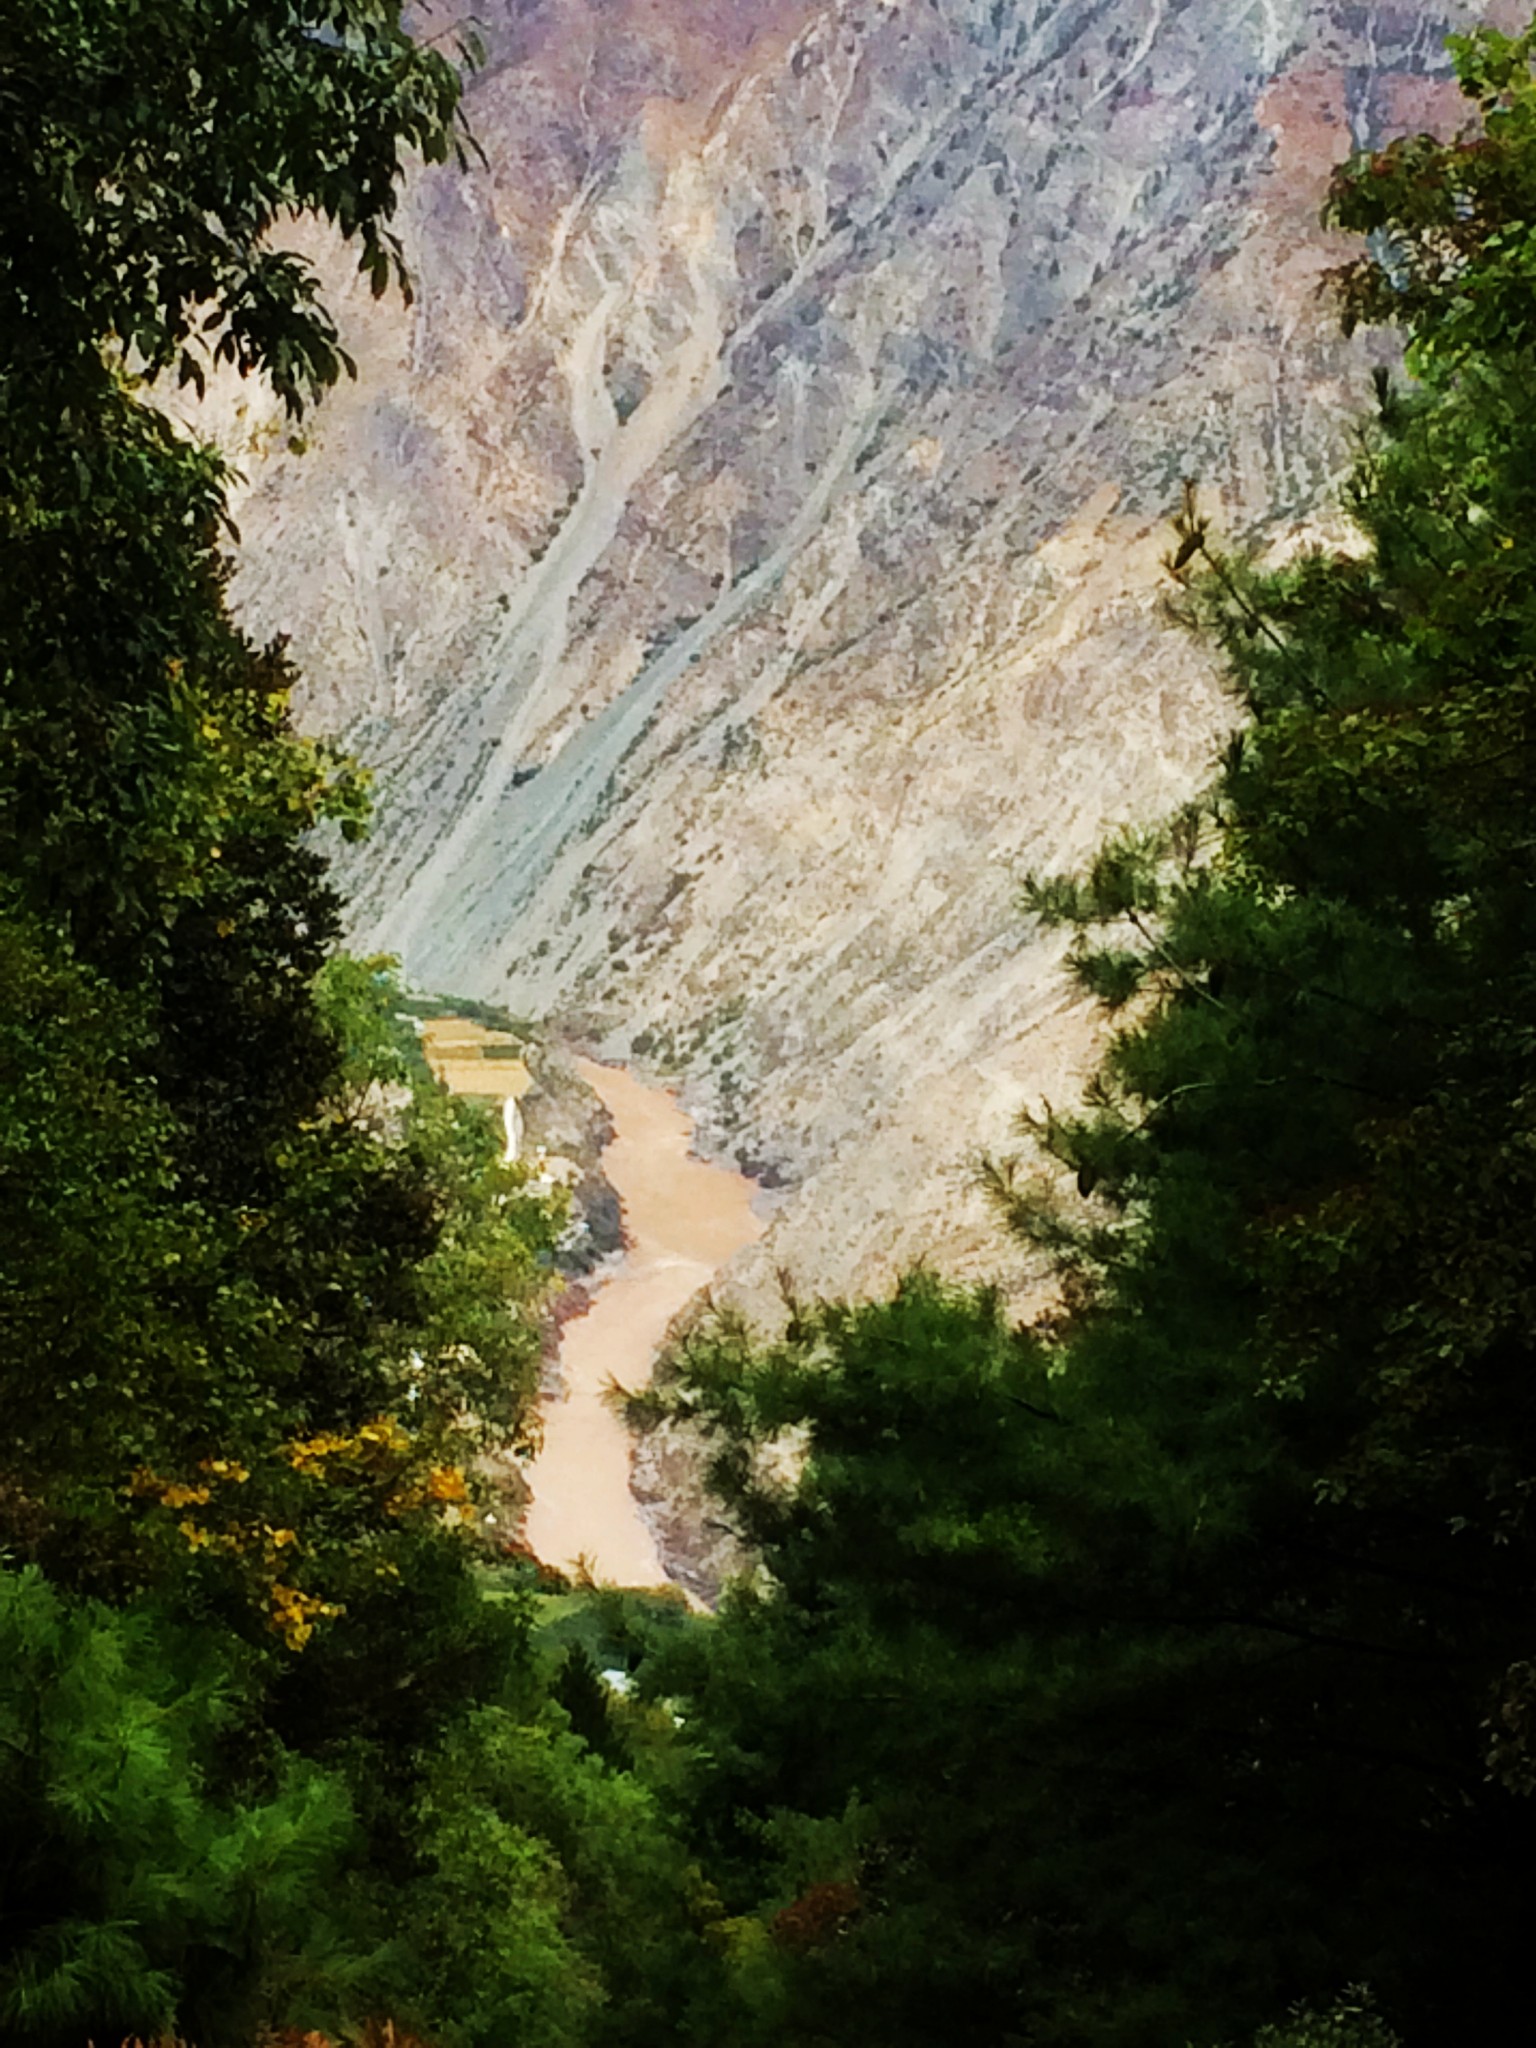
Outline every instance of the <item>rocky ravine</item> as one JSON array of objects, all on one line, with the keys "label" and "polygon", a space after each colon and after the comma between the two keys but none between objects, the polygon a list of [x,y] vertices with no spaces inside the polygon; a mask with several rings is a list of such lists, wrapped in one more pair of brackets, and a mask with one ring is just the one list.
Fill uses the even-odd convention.
[{"label": "rocky ravine", "polygon": [[770,1236],[739,1271],[750,1293],[781,1263],[809,1286],[876,1286],[912,1255],[991,1271],[1000,1251],[963,1168],[975,1147],[1003,1143],[1020,1100],[1068,1092],[1090,1044],[1043,944],[1014,912],[1016,872],[1083,856],[1108,822],[1158,813],[1198,782],[1228,711],[1207,660],[1156,616],[1162,524],[1184,474],[1196,474],[1228,534],[1292,533],[1324,507],[1367,385],[1368,346],[1339,341],[1315,285],[1337,253],[1315,227],[1327,166],[1351,145],[1452,117],[1441,36],[1499,8],[1423,0],[477,0],[491,55],[468,100],[485,167],[417,178],[403,208],[419,295],[408,314],[331,274],[361,379],[322,408],[301,451],[259,392],[223,387],[205,412],[245,466],[238,602],[256,629],[288,631],[309,678],[308,721],[342,734],[380,770],[379,829],[347,871],[359,939],[396,950],[422,982],[569,1019],[594,1049],[680,1075],[707,1141],[773,1172],[789,1192]]}]

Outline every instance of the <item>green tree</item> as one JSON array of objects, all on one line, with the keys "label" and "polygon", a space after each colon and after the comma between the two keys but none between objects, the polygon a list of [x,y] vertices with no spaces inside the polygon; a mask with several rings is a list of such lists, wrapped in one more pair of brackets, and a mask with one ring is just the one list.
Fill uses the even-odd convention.
[{"label": "green tree", "polygon": [[[538,1342],[531,1314],[558,1221],[499,1167],[492,1133],[423,1084],[392,1121],[362,1113],[341,967],[318,980],[340,920],[313,831],[326,820],[360,831],[365,791],[350,763],[291,729],[282,649],[252,647],[226,613],[223,468],[148,406],[137,378],[207,354],[269,377],[295,408],[321,393],[342,362],[311,271],[270,239],[284,215],[317,212],[353,241],[379,289],[399,263],[389,224],[404,150],[438,159],[456,148],[457,74],[441,52],[413,45],[388,1],[252,9],[208,0],[99,9],[39,5],[0,28],[7,182],[0,208],[0,269],[19,311],[0,344],[0,912],[10,921],[12,1091],[5,1187],[21,1250],[0,1298],[13,1345],[1,1370],[21,1425],[7,1475],[12,1537],[76,1582],[115,1589],[187,1564],[221,1601],[244,1584],[289,1644],[309,1641],[315,1621],[397,1571],[405,1528],[463,1515],[453,1465],[483,1439],[517,1440],[527,1416]],[[117,1128],[98,1129],[72,1084],[95,1074]]]},{"label": "green tree", "polygon": [[[350,368],[308,262],[272,241],[271,229],[300,214],[318,215],[353,242],[376,294],[408,280],[391,222],[407,152],[433,163],[462,150],[457,69],[441,51],[411,40],[397,0],[121,0],[111,7],[84,9],[68,0],[30,0],[0,25],[0,287],[11,310],[0,355],[0,404],[30,406],[34,391],[89,405],[102,388],[102,344],[154,375],[172,366],[200,385],[209,358],[266,375],[295,412]],[[459,38],[460,56],[474,57],[472,39]]]},{"label": "green tree", "polygon": [[675,2038],[706,1953],[695,1938],[701,1906],[695,1877],[661,1806],[639,1779],[600,1760],[558,1707],[529,1716],[487,1705],[468,1716],[444,1745],[424,1786],[416,1841],[424,1869],[408,1900],[408,1952],[423,1989],[416,1994],[450,2048],[499,2048],[506,2042],[580,2043],[601,2038],[628,2048]]},{"label": "green tree", "polygon": [[227,613],[226,471],[153,408],[145,380],[222,365],[266,377],[296,414],[349,367],[308,263],[281,245],[287,217],[318,214],[354,245],[376,291],[404,277],[390,223],[405,152],[437,162],[458,148],[456,70],[405,32],[396,0],[138,0],[103,10],[43,0],[0,21],[0,281],[13,314],[0,343],[0,1393],[10,1424],[0,1471],[0,1541],[32,1566],[0,1581],[0,1802],[11,1852],[0,1870],[0,2029],[37,2048],[174,2027],[214,2048],[295,2024],[347,2033],[394,2013],[443,2043],[576,2040],[660,2037],[666,1984],[688,1978],[691,1881],[675,1839],[643,1785],[594,1757],[545,1696],[526,1599],[480,1596],[466,1468],[484,1447],[527,1448],[559,1204],[532,1195],[483,1111],[445,1097],[416,1051],[389,963],[336,956],[339,911],[315,828],[363,829],[366,778],[291,725],[286,654],[251,644]]},{"label": "green tree", "polygon": [[1322,2014],[1300,2008],[1284,2022],[1261,2029],[1254,2039],[1254,2048],[1402,2048],[1398,2036],[1381,2021],[1368,1994],[1355,1990]]},{"label": "green tree", "polygon": [[178,2014],[210,2048],[247,2039],[262,2020],[334,2009],[336,1987],[366,1967],[368,1936],[340,1887],[357,1832],[342,1780],[279,1752],[270,1757],[265,1785],[241,1797],[219,1792],[220,1752],[239,1716],[239,1675],[211,1643],[146,1612],[129,1617],[102,1605],[68,1601],[34,1571],[0,1574],[0,1798],[6,1818],[6,1851],[0,1859],[0,1923],[4,1928],[0,2015],[6,2038],[31,2048],[74,2048],[87,2036],[109,2041],[170,2026]]}]

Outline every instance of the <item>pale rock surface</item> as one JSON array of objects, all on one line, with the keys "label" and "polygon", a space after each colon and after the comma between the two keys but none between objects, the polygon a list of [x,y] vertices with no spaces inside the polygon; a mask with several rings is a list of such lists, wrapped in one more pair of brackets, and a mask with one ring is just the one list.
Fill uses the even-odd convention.
[{"label": "pale rock surface", "polygon": [[1368,387],[1371,345],[1340,340],[1316,284],[1339,254],[1315,225],[1328,166],[1352,145],[1455,117],[1441,37],[1486,11],[1454,0],[785,0],[477,0],[492,56],[467,101],[486,165],[416,177],[402,209],[418,294],[408,314],[329,267],[360,377],[305,424],[303,452],[259,391],[220,386],[203,413],[246,467],[237,602],[254,628],[288,632],[308,678],[306,721],[340,734],[379,769],[379,829],[346,869],[359,941],[396,950],[419,982],[563,1018],[592,1049],[681,1077],[704,1143],[770,1172],[785,1190],[769,1236],[736,1265],[738,1287],[763,1307],[781,1265],[806,1289],[875,1288],[914,1255],[969,1273],[1007,1265],[966,1169],[979,1147],[1005,1147],[1020,1104],[1071,1095],[1094,1036],[1058,974],[1059,952],[1017,914],[1018,873],[1081,860],[1108,825],[1157,815],[1199,784],[1231,713],[1209,659],[1157,615],[1165,517],[1191,473],[1228,537],[1296,533],[1328,502]]}]

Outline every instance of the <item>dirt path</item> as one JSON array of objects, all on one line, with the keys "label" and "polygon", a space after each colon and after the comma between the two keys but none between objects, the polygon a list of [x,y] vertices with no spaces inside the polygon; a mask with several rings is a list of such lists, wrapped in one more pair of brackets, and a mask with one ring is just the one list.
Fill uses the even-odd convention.
[{"label": "dirt path", "polygon": [[611,1378],[632,1389],[648,1382],[657,1348],[672,1318],[735,1252],[761,1235],[764,1227],[752,1211],[753,1183],[732,1171],[689,1156],[692,1126],[671,1095],[641,1083],[626,1071],[577,1060],[578,1071],[602,1098],[614,1121],[615,1137],[603,1155],[604,1172],[621,1198],[629,1249],[613,1273],[600,1283],[589,1313],[565,1325],[560,1354],[565,1393],[546,1404],[543,1449],[526,1474],[534,1494],[525,1519],[524,1536],[539,1559],[566,1570],[583,1560],[596,1579],[616,1585],[643,1586],[669,1583],[630,1489],[631,1441],[623,1422],[601,1400]]}]

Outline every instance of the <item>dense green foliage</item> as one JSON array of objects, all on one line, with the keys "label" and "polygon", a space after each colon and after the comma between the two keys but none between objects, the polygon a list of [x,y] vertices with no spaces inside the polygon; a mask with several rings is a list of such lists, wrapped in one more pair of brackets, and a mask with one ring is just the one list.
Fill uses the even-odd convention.
[{"label": "dense green foliage", "polygon": [[103,2014],[131,2014],[141,2024],[207,2021],[218,2034],[255,2023],[251,1989],[274,1964],[290,1994],[348,1953],[347,1903],[333,1891],[357,1828],[346,1788],[337,1776],[294,1757],[283,1757],[262,1784],[209,1795],[209,1782],[223,1776],[217,1754],[238,1714],[232,1672],[212,1655],[208,1639],[152,1615],[66,1601],[33,1570],[0,1579],[0,1750],[8,1845],[4,1881],[7,1940],[0,1985],[7,2039],[82,2040]]},{"label": "dense green foliage", "polygon": [[0,1541],[0,2033],[23,2048],[70,2048],[175,2026],[203,2048],[245,2048],[297,2028],[378,2041],[385,2019],[438,2048],[973,2042],[976,2048],[1408,2048],[1496,2036],[1521,1993],[1536,1778],[1536,1237],[1536,806],[1535,39],[1476,35],[1456,49],[1481,125],[1462,143],[1404,142],[1341,170],[1329,207],[1372,251],[1338,280],[1345,318],[1402,323],[1415,382],[1383,387],[1350,488],[1359,545],[1264,566],[1215,548],[1190,491],[1169,562],[1185,623],[1223,645],[1243,718],[1211,791],[1168,827],[1116,839],[1083,876],[1036,878],[1025,912],[1075,929],[1074,972],[1119,1023],[1084,1105],[1035,1125],[1036,1163],[992,1170],[1000,1210],[1053,1264],[1056,1305],[1022,1330],[992,1294],[914,1275],[885,1303],[799,1306],[775,1343],[720,1321],[688,1340],[666,1402],[713,1436],[719,1488],[761,1563],[710,1624],[665,1601],[539,1593],[522,1567],[476,1564],[466,1467],[486,1444],[525,1445],[557,1211],[530,1195],[485,1119],[432,1087],[388,963],[345,959],[315,827],[362,830],[367,795],[354,768],[289,725],[285,655],[250,644],[225,610],[224,472],[147,403],[143,374],[260,369],[297,411],[346,367],[310,271],[268,234],[291,212],[328,218],[381,290],[399,265],[389,226],[402,155],[455,149],[456,75],[404,33],[396,0],[141,0],[108,9],[41,0],[0,23],[0,496]]},{"label": "dense green foliage", "polygon": [[[224,471],[149,404],[142,376],[210,356],[265,373],[295,409],[333,380],[344,360],[307,268],[267,237],[285,213],[320,212],[351,239],[381,289],[396,255],[388,225],[403,150],[439,157],[454,147],[455,71],[409,41],[389,0],[315,6],[148,0],[142,5],[8,9],[0,26],[0,275],[8,307],[0,351],[0,1389],[8,1421],[0,1496],[6,1707],[0,2028],[7,2041],[78,2045],[176,2021],[204,2044],[248,2041],[261,2023],[326,2021],[431,2002],[429,1967],[399,1944],[380,1870],[451,1888],[466,1851],[424,1819],[427,1788],[453,1776],[438,1744],[467,1696],[539,1706],[523,1606],[482,1602],[464,1536],[472,1514],[462,1466],[482,1445],[526,1440],[557,1209],[528,1195],[484,1115],[440,1096],[395,1017],[400,995],[384,965],[332,957],[339,918],[313,827],[362,828],[366,792],[351,765],[291,729],[283,651],[250,644],[225,610]],[[534,1935],[519,1977],[552,1968]]]},{"label": "dense green foliage", "polygon": [[200,386],[208,357],[264,373],[296,412],[349,366],[308,262],[268,240],[270,227],[300,213],[318,214],[356,244],[376,294],[406,279],[398,242],[389,228],[406,151],[439,162],[457,149],[458,74],[443,54],[411,43],[398,0],[122,0],[101,8],[69,0],[30,0],[0,21],[0,288],[8,308],[2,373],[70,405],[95,402],[103,342],[153,374],[173,366]]}]

